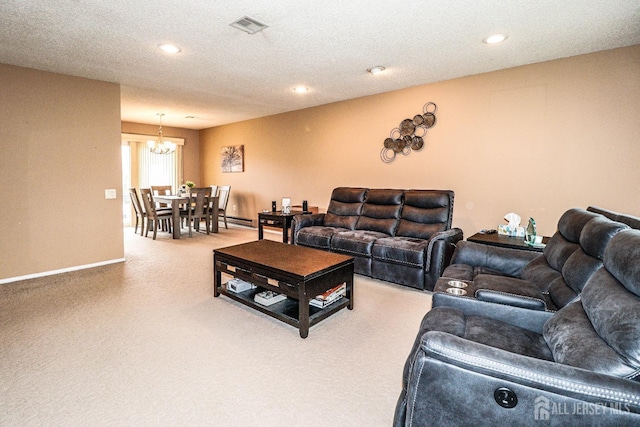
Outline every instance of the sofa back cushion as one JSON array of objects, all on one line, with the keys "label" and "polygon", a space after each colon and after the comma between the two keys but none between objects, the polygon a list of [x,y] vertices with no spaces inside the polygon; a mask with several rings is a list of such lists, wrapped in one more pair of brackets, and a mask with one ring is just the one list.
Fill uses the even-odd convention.
[{"label": "sofa back cushion", "polygon": [[640,229],[640,217],[638,217],[613,211],[607,209],[594,206],[590,206],[586,209],[589,211],[598,213],[614,221],[623,223],[627,225],[631,228]]},{"label": "sofa back cushion", "polygon": [[553,315],[544,327],[544,337],[552,351],[555,361],[573,366],[608,374],[637,380],[640,372],[640,230],[625,230],[616,234],[609,243],[605,252],[604,264],[588,281],[581,295],[581,300],[570,304]]},{"label": "sofa back cushion", "polygon": [[362,211],[362,207],[368,191],[368,189],[362,188],[340,187],[333,190],[329,206],[324,218],[324,225],[330,227],[346,228],[351,230],[355,229],[355,226]]},{"label": "sofa back cushion", "polygon": [[564,264],[562,270],[562,277],[553,281],[549,287],[549,295],[558,308],[566,305],[578,296],[591,276],[602,266],[603,262],[605,249],[612,237],[621,231],[629,228],[627,225],[613,221],[603,216],[598,216],[588,221],[583,228],[580,237],[580,248],[571,254]]},{"label": "sofa back cushion", "polygon": [[410,237],[422,239],[428,239],[435,233],[451,229],[454,197],[454,192],[447,190],[407,190],[404,194],[404,204],[396,235],[399,236]]},{"label": "sofa back cushion", "polygon": [[400,217],[404,195],[404,190],[374,189],[370,189],[367,194],[365,202],[363,206],[361,215],[356,224],[356,229],[381,232],[391,236],[395,233]]},{"label": "sofa back cushion", "polygon": [[[557,272],[561,272],[564,264],[571,254],[581,247],[579,243],[582,230],[588,221],[601,215],[593,212],[589,212],[583,209],[578,208],[574,208],[566,211],[559,220],[558,225],[558,230],[551,238],[544,249],[543,253],[549,266]],[[522,276],[526,275],[526,269]]]},{"label": "sofa back cushion", "polygon": [[573,253],[566,262],[563,267],[562,272],[564,280],[568,286],[572,288],[574,292],[580,293],[588,280],[602,265],[604,257],[605,249],[611,239],[619,232],[630,227],[624,224],[610,220],[603,216],[594,218],[585,225],[582,231],[580,239],[580,249]]}]

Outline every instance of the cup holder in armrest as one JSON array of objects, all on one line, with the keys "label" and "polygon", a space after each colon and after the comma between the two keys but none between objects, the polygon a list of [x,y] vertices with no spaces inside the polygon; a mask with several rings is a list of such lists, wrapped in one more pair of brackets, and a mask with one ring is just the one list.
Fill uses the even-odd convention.
[{"label": "cup holder in armrest", "polygon": [[446,289],[446,292],[454,295],[461,296],[468,294],[466,290],[459,287],[451,287]]},{"label": "cup holder in armrest", "polygon": [[465,288],[469,285],[467,283],[457,280],[450,280],[446,283],[452,288]]}]

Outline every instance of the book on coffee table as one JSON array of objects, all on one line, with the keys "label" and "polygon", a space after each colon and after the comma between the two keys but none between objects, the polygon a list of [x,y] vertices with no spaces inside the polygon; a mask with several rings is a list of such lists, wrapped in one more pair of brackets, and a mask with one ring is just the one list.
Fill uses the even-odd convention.
[{"label": "book on coffee table", "polygon": [[268,290],[258,293],[254,297],[254,301],[262,305],[269,306],[276,303],[284,300],[287,298],[286,295],[277,293],[273,291]]},{"label": "book on coffee table", "polygon": [[340,299],[346,295],[346,284],[344,283],[333,288],[328,290],[322,294],[317,296],[309,301],[310,305],[315,306],[313,307],[323,308],[327,306]]}]

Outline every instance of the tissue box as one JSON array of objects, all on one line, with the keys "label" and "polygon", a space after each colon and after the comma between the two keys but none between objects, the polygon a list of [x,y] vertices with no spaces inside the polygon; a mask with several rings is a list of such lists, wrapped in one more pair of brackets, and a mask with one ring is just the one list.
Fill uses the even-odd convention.
[{"label": "tissue box", "polygon": [[524,227],[518,226],[520,227],[511,227],[507,225],[502,224],[497,227],[498,234],[507,236],[512,237],[524,237],[525,235],[525,231]]}]

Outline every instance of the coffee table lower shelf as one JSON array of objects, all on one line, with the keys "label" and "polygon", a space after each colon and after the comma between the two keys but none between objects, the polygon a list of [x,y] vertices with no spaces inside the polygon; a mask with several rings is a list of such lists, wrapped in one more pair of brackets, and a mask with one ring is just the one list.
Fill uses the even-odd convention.
[{"label": "coffee table lower shelf", "polygon": [[[254,296],[258,293],[268,289],[260,287],[255,289],[244,291],[239,293],[228,291],[225,283],[222,287],[218,288],[219,293],[263,313],[286,323],[300,329],[301,323],[299,319],[299,301],[289,297],[287,299],[268,306],[260,304],[254,301]],[[343,297],[323,309],[309,305],[309,326],[312,326],[325,319],[331,315],[349,305],[349,299]]]}]

